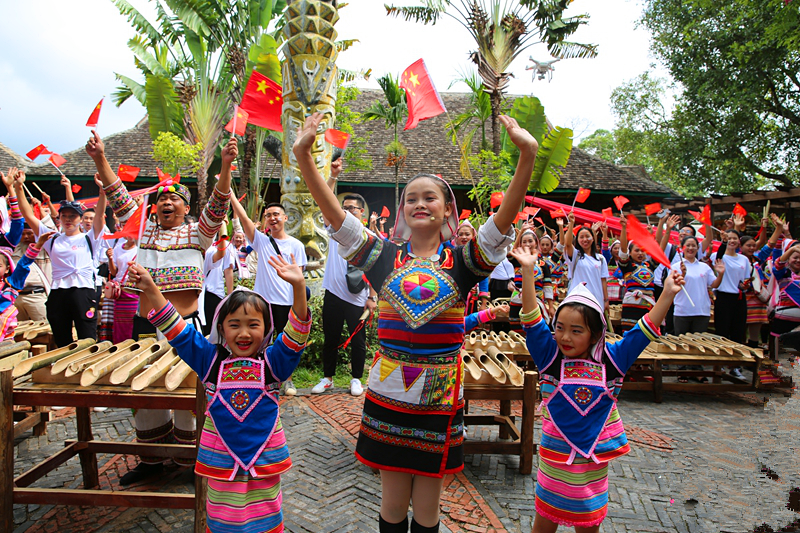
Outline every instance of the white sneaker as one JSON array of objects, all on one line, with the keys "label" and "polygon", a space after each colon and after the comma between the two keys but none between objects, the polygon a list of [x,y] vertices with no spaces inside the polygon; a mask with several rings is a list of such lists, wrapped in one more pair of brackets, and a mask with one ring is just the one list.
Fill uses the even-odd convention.
[{"label": "white sneaker", "polygon": [[284,395],[289,396],[295,396],[297,392],[292,380],[291,379],[284,381]]},{"label": "white sneaker", "polygon": [[350,385],[350,391],[351,395],[355,396],[359,396],[363,394],[363,388],[360,380],[356,378],[352,378]]},{"label": "white sneaker", "polygon": [[95,412],[103,412],[107,410],[109,408],[107,407],[94,407],[93,410]]},{"label": "white sneaker", "polygon": [[311,394],[320,394],[324,392],[333,388],[334,386],[333,381],[326,377],[323,377],[318,384],[314,386],[311,390]]},{"label": "white sneaker", "polygon": [[745,377],[742,373],[740,368],[736,367],[738,368],[734,368],[730,371],[730,375],[739,379],[745,379]]}]

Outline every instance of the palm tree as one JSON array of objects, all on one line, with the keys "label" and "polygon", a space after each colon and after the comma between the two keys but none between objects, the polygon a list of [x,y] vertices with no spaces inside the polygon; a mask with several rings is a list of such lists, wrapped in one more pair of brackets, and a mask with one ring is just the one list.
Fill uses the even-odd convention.
[{"label": "palm tree", "polygon": [[596,57],[597,46],[566,41],[579,27],[588,21],[588,14],[564,18],[563,14],[571,0],[422,0],[422,6],[402,7],[386,6],[387,14],[426,24],[435,24],[444,14],[457,21],[468,31],[475,41],[478,49],[470,53],[470,59],[476,64],[486,92],[490,95],[492,127],[492,151],[499,155],[501,148],[499,119],[503,97],[511,75],[507,70],[519,54],[533,44],[544,43],[554,57],[563,58]]},{"label": "palm tree", "polygon": [[362,116],[367,120],[383,119],[387,129],[394,128],[394,140],[385,146],[387,154],[387,166],[393,166],[395,170],[395,209],[399,207],[399,170],[403,166],[407,152],[406,147],[399,141],[398,132],[398,125],[402,123],[408,112],[405,93],[399,86],[399,79],[387,74],[377,80],[383,91],[386,101],[386,105],[382,102],[376,102],[365,111]]}]

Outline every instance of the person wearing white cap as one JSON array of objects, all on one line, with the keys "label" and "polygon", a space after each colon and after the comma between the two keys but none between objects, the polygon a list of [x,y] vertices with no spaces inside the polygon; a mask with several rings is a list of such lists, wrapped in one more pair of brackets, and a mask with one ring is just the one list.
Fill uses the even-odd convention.
[{"label": "person wearing white cap", "polygon": [[625,374],[645,348],[660,335],[659,327],[684,281],[678,272],[667,278],[662,295],[650,311],[616,343],[605,342],[606,324],[602,306],[584,284],[575,285],[554,316],[554,333],[545,324],[538,304],[534,285],[535,267],[538,257],[527,250],[515,249],[511,255],[521,263],[523,278],[523,309],[520,317],[526,332],[527,349],[538,368],[543,411],[542,437],[539,449],[539,469],[536,477],[535,500],[536,516],[532,532],[554,532],[559,525],[574,526],[576,530],[597,532],[607,513],[608,495],[608,461],[629,453],[630,449],[616,404]]},{"label": "person wearing white cap", "polygon": [[370,371],[355,456],[366,465],[380,470],[382,487],[379,532],[408,532],[408,503],[413,503],[412,533],[438,532],[440,500],[444,476],[461,471],[464,467],[463,394],[460,349],[464,339],[465,300],[468,292],[502,260],[514,234],[512,225],[529,182],[539,144],[510,117],[499,117],[513,143],[521,149],[518,165],[499,210],[480,227],[477,238],[454,248],[448,245],[458,224],[455,198],[446,180],[431,174],[420,174],[409,180],[402,192],[393,235],[401,244],[385,241],[363,226],[351,213],[345,213],[317,168],[312,152],[323,115],[317,113],[307,118],[292,148],[304,180],[330,226],[331,237],[338,242],[340,255],[362,271],[379,294],[378,351]]}]

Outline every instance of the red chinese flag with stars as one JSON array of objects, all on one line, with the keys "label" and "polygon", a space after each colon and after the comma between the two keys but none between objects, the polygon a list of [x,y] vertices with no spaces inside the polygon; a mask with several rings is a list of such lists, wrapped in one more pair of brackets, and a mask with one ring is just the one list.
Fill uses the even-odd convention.
[{"label": "red chinese flag with stars", "polygon": [[564,212],[562,208],[558,208],[549,212],[551,218],[553,219],[562,218],[566,218],[566,214]]},{"label": "red chinese flag with stars", "polygon": [[710,210],[710,205],[706,204],[704,207],[702,212],[698,212],[689,210],[688,212],[697,220],[703,224],[708,225],[712,225]]},{"label": "red chinese flag with stars", "polygon": [[388,218],[390,216],[390,212],[388,208],[385,206],[383,206],[380,215],[380,217],[384,218]]},{"label": "red chinese flag with stars", "polygon": [[414,129],[421,120],[432,118],[447,111],[433,84],[423,60],[419,59],[402,73],[399,86],[406,90],[406,97],[408,109],[408,119],[404,130]]},{"label": "red chinese flag with stars", "polygon": [[647,216],[652,215],[658,213],[661,209],[661,204],[659,203],[654,203],[650,204],[646,204],[645,207],[645,211]]},{"label": "red chinese flag with stars", "polygon": [[334,129],[326,129],[324,136],[327,142],[343,150],[346,149],[350,139],[350,135],[344,132]]},{"label": "red chinese flag with stars", "polygon": [[527,206],[523,208],[523,212],[527,214],[529,216],[535,217],[538,213],[540,209],[529,206]]},{"label": "red chinese flag with stars", "polygon": [[472,211],[467,209],[462,209],[459,218],[459,220],[464,220],[469,218],[469,217],[472,213]]},{"label": "red chinese flag with stars", "polygon": [[629,201],[626,197],[622,196],[617,196],[613,198],[613,200],[615,205],[619,211],[622,211],[623,206],[630,202]]},{"label": "red chinese flag with stars", "polygon": [[500,192],[493,192],[490,197],[490,205],[493,210],[500,206],[502,202],[504,197],[504,193]]},{"label": "red chinese flag with stars", "polygon": [[92,112],[88,120],[87,121],[86,126],[89,127],[96,128],[98,124],[99,120],[100,113],[104,98],[101,100],[96,106]]},{"label": "red chinese flag with stars", "polygon": [[281,126],[282,98],[282,87],[272,80],[256,71],[253,71],[247,84],[240,107],[249,114],[248,120],[250,124],[258,126],[274,131],[283,131]]},{"label": "red chinese flag with stars", "polygon": [[575,202],[580,203],[582,203],[586,201],[590,195],[591,191],[589,189],[580,187],[579,188],[576,194],[575,201]]},{"label": "red chinese flag with stars", "polygon": [[42,143],[35,148],[28,152],[26,155],[29,159],[34,160],[41,155],[50,155],[54,152],[49,151]]},{"label": "red chinese flag with stars", "polygon": [[140,168],[122,164],[120,164],[118,168],[117,176],[124,182],[134,182],[140,171]]},{"label": "red chinese flag with stars", "polygon": [[738,215],[744,217],[748,216],[747,215],[747,211],[738,203],[736,203],[734,207],[732,212],[734,215]]},{"label": "red chinese flag with stars", "polygon": [[641,224],[634,215],[628,215],[627,234],[628,239],[634,242],[654,260],[670,269],[670,262],[666,255],[654,238]]},{"label": "red chinese flag with stars", "polygon": [[[138,239],[141,222],[142,212],[144,207],[144,203],[139,205],[137,208],[126,221],[123,227],[120,231],[113,233],[104,235],[103,238],[107,240],[129,237],[134,240]],[[153,205],[154,209],[157,206]]]},{"label": "red chinese flag with stars", "polygon": [[56,153],[52,153],[54,154],[47,160],[57,167],[59,167],[67,162],[62,156]]},{"label": "red chinese flag with stars", "polygon": [[[237,106],[234,116],[224,128],[227,131],[240,136],[244,135],[248,121],[249,113]],[[236,129],[233,132],[234,124]]]}]

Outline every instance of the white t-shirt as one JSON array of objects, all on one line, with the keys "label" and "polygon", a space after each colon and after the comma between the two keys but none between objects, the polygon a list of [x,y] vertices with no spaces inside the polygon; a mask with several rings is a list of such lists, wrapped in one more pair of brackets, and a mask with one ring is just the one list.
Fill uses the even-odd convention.
[{"label": "white t-shirt", "polygon": [[204,262],[205,289],[221,298],[225,298],[225,286],[224,271],[232,267],[231,254],[226,251],[218,261],[214,262],[213,257],[217,250],[216,246],[212,246],[206,251]]},{"label": "white t-shirt", "polygon": [[[50,256],[52,268],[52,282],[51,289],[84,288],[96,289],[95,276],[95,257],[102,243],[102,234],[99,240],[94,238],[94,231],[87,234],[79,233],[73,236],[58,233],[45,243],[44,248]],[[40,224],[38,237],[45,233],[52,231],[44,225]],[[91,249],[88,242],[91,241]]]},{"label": "white t-shirt", "polygon": [[363,307],[369,294],[369,288],[365,287],[360,293],[356,294],[350,292],[347,286],[346,277],[348,262],[338,255],[338,244],[335,240],[330,239],[327,259],[325,265],[325,271],[322,283],[322,287],[341,299],[356,306]]},{"label": "white t-shirt", "polygon": [[[654,284],[659,287],[663,287],[662,278],[665,266],[660,263],[656,268],[653,274],[654,276]],[[668,259],[674,247],[671,243],[668,243],[665,248],[664,253]],[[676,250],[676,253],[673,259],[677,258],[678,255]]]},{"label": "white t-shirt", "polygon": [[[691,304],[684,291],[678,292],[674,299],[674,316],[710,316],[710,308],[711,304],[708,289],[716,279],[716,274],[707,264],[698,260],[693,261],[683,260],[686,268],[685,282],[684,286],[695,306]],[[680,258],[676,258],[671,267],[676,271],[681,272]]]},{"label": "white t-shirt", "polygon": [[569,263],[570,282],[569,287],[570,291],[580,283],[586,283],[586,287],[594,296],[600,305],[604,305],[604,293],[602,280],[608,278],[609,275],[607,263],[605,257],[600,253],[594,258],[587,254],[580,256],[580,252],[577,247],[574,247],[572,257]]},{"label": "white t-shirt", "polygon": [[725,254],[722,257],[725,267],[725,272],[722,280],[717,290],[719,292],[738,294],[739,290],[739,283],[749,278],[751,271],[751,265],[749,260],[744,256],[740,254],[733,256]]},{"label": "white t-shirt", "polygon": [[138,250],[138,246],[134,244],[134,245],[131,249],[127,250],[123,247],[126,242],[126,239],[121,239],[114,248],[113,255],[114,264],[118,270],[114,280],[121,283],[125,277],[128,269],[128,263],[136,257]]},{"label": "white t-shirt", "polygon": [[489,277],[490,280],[513,280],[514,276],[514,268],[508,259],[505,259],[496,266],[492,272]]},{"label": "white t-shirt", "polygon": [[[268,259],[277,255],[274,247],[269,237],[260,231],[256,231],[252,245],[258,256],[258,265],[254,287],[255,291],[266,299],[270,304],[289,306],[293,305],[293,293],[291,285],[279,277],[273,267],[269,265]],[[274,239],[282,255],[287,262],[291,262],[292,253],[297,264],[303,267],[307,264],[307,259],[304,246],[299,240],[293,237],[288,237],[284,239]]]}]

